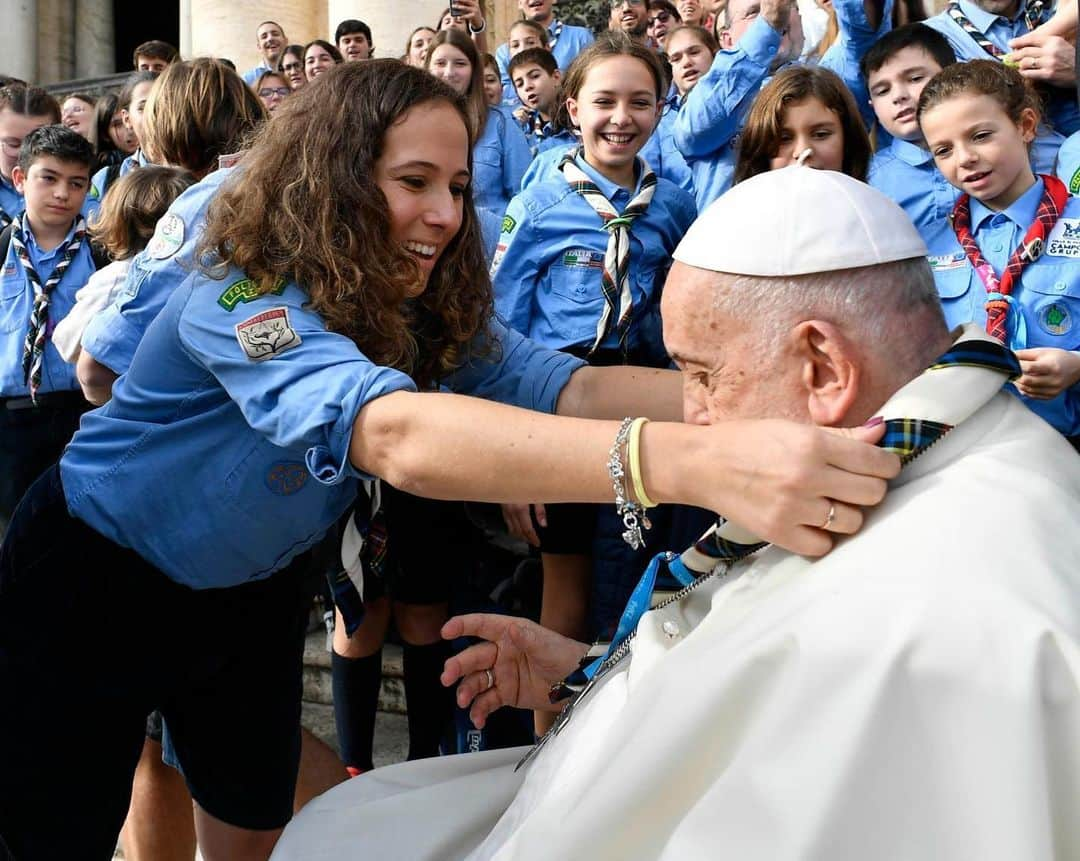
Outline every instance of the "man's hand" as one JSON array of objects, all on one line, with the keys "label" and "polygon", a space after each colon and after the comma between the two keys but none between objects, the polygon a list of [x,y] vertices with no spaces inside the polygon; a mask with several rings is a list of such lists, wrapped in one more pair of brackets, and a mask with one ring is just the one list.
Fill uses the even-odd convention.
[{"label": "man's hand", "polygon": [[469,647],[446,662],[440,681],[448,687],[460,679],[456,696],[458,706],[465,707],[471,703],[470,718],[477,728],[483,728],[488,715],[502,706],[557,711],[561,707],[548,702],[549,687],[576,669],[588,646],[546,629],[528,619],[494,614],[469,614],[451,618],[442,628],[442,638],[449,640],[464,636],[477,637],[485,641]]},{"label": "man's hand", "polygon": [[782,34],[786,33],[788,29],[793,0],[761,0],[760,15],[773,29]]},{"label": "man's hand", "polygon": [[1080,355],[1059,348],[1032,348],[1016,351],[1023,374],[1015,383],[1017,390],[1022,394],[1033,399],[1050,400],[1080,381]]},{"label": "man's hand", "polygon": [[1010,41],[1011,52],[1005,59],[1006,64],[1016,67],[1023,77],[1035,82],[1044,82],[1061,87],[1072,87],[1076,85],[1075,50],[1073,45],[1060,36],[1041,32],[1041,27],[1034,31]]}]

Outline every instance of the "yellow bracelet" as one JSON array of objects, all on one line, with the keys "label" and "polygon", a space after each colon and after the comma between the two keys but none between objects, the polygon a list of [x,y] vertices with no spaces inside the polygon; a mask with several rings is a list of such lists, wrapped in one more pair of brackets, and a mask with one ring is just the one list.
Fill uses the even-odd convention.
[{"label": "yellow bracelet", "polygon": [[639,502],[646,508],[656,507],[657,503],[651,501],[646,492],[641,474],[640,441],[642,428],[649,420],[643,416],[635,419],[631,425],[628,444],[628,451],[629,471],[634,492]]}]

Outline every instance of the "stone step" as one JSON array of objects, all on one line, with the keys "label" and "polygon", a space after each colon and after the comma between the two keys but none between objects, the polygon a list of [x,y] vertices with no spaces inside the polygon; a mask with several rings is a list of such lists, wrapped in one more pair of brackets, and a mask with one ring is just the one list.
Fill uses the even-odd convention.
[{"label": "stone step", "polygon": [[[303,700],[309,704],[333,705],[331,660],[327,647],[325,630],[319,629],[307,635],[305,643],[303,677]],[[378,707],[379,711],[400,714],[406,713],[401,646],[388,643],[383,646],[383,674]]]}]

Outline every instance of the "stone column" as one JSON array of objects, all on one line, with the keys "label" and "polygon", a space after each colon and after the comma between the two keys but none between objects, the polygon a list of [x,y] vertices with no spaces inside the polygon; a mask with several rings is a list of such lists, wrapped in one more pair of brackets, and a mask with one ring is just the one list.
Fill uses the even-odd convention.
[{"label": "stone column", "polygon": [[4,20],[4,26],[0,30],[0,55],[3,59],[0,69],[6,74],[21,78],[31,83],[39,82],[37,63],[38,53],[38,11],[37,0],[0,0],[0,20]]},{"label": "stone column", "polygon": [[38,59],[38,74],[37,79],[40,83],[49,84],[75,77],[75,42],[74,0],[38,0],[38,44],[50,46],[48,50],[41,53]]},{"label": "stone column", "polygon": [[256,31],[260,22],[267,20],[277,21],[283,27],[290,42],[303,44],[315,38],[326,38],[326,0],[239,0],[235,2],[222,2],[218,0],[185,0],[189,10],[187,26],[181,17],[181,42],[186,30],[190,35],[190,47],[182,52],[185,57],[208,56],[226,57],[235,63],[240,73],[256,66],[262,59],[256,45]]},{"label": "stone column", "polygon": [[[489,26],[493,29],[488,38],[489,48],[493,54],[496,47],[507,41],[510,27],[521,18],[521,13],[516,0],[489,0],[489,8],[491,13]],[[556,6],[554,14],[558,15],[558,10]]]},{"label": "stone column", "polygon": [[113,9],[112,0],[75,0],[75,76],[79,78],[106,75],[115,73],[115,59]]},{"label": "stone column", "polygon": [[364,21],[371,28],[375,45],[375,58],[398,58],[403,55],[407,37],[418,26],[436,27],[439,14],[449,5],[448,0],[397,0],[390,2],[383,0],[327,0],[327,40],[332,41],[334,30],[342,20],[353,18]]}]

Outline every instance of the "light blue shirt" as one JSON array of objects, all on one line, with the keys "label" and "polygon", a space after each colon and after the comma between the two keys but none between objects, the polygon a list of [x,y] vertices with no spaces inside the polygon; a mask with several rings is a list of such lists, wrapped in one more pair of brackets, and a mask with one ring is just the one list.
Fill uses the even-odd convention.
[{"label": "light blue shirt", "polygon": [[13,221],[22,216],[25,209],[25,202],[23,197],[14,187],[11,181],[0,177],[0,208],[7,216],[8,220]]},{"label": "light blue shirt", "polygon": [[[888,196],[904,209],[925,240],[951,212],[960,192],[947,182],[936,166],[929,150],[908,141],[893,138],[888,146],[875,153],[871,163],[867,182]],[[1062,139],[1057,133],[1042,126],[1031,148],[1032,167],[1039,175],[1052,173]]]},{"label": "light blue shirt", "polygon": [[[969,0],[959,0],[960,10],[989,41],[1005,52],[1010,51],[1008,41],[1030,32],[1023,14],[1027,4],[1021,2],[1015,16],[1011,19],[988,12]],[[960,61],[976,59],[996,59],[977,44],[973,38],[949,16],[946,10],[922,22],[945,36]],[[1077,105],[1075,90],[1054,88],[1048,101],[1047,116],[1056,130],[1067,136],[1080,130],[1080,109]]]},{"label": "light blue shirt", "polygon": [[[492,269],[497,312],[508,325],[540,344],[555,349],[592,346],[605,305],[601,283],[608,233],[602,228],[600,216],[561,174],[528,186],[510,202]],[[667,355],[662,342],[659,298],[674,249],[697,214],[691,196],[668,181],[660,177],[648,209],[634,220],[630,233],[630,280],[634,306],[627,344],[630,352],[655,364],[664,364]],[[576,162],[620,213],[641,187],[631,192],[603,177],[579,157]],[[614,324],[600,346],[606,349],[619,349],[618,335]]]},{"label": "light blue shirt", "polygon": [[473,149],[472,191],[474,203],[481,225],[485,254],[488,261],[492,259],[503,215],[510,200],[520,187],[522,178],[533,157],[527,139],[509,110],[501,107],[489,107],[487,122]]},{"label": "light blue shirt", "polygon": [[259,65],[243,73],[242,78],[249,87],[254,87],[262,74],[269,71],[277,71],[271,69],[264,60]]},{"label": "light blue shirt", "polygon": [[1068,137],[1061,146],[1058,153],[1058,160],[1055,170],[1056,175],[1069,187],[1070,194],[1080,194],[1080,131]]},{"label": "light blue shirt", "polygon": [[[1049,235],[1043,255],[1024,269],[1019,284],[1013,286],[1008,326],[1008,346],[1015,350],[1040,347],[1053,347],[1068,350],[1080,350],[1080,200],[1070,197],[1061,217]],[[929,258],[948,326],[953,327],[972,320],[985,328],[987,290],[968,260],[949,222],[943,222],[928,240]],[[971,231],[986,261],[1000,276],[1010,255],[1019,244],[1034,219],[1045,186],[1041,178],[1005,211],[995,212],[973,199],[971,203]],[[1080,433],[1080,391],[1075,386],[1050,401],[1023,398],[1029,407],[1062,433],[1071,436]]]},{"label": "light blue shirt", "polygon": [[[174,293],[141,342],[130,371],[116,382],[110,402],[87,416],[61,460],[62,478],[70,512],[116,543],[133,549],[175,581],[194,588],[228,587],[268,576],[317,542],[356,497],[358,472],[348,461],[354,421],[362,406],[389,392],[416,390],[411,378],[398,371],[371,363],[348,337],[328,331],[322,318],[307,306],[308,296],[293,284],[261,297],[244,290],[244,274],[233,268],[222,281],[194,272]],[[442,382],[450,389],[551,413],[561,390],[581,362],[572,357],[540,349],[494,323],[495,348]]]},{"label": "light blue shirt", "polygon": [[[34,291],[12,241],[0,271],[0,397],[21,397],[30,394],[24,378],[22,365],[24,346],[34,299]],[[76,291],[84,286],[95,270],[88,239],[84,239],[82,246],[60,281],[50,293],[47,330],[49,334],[74,306]],[[61,357],[50,339],[46,338],[40,393],[80,390],[74,367]],[[24,240],[29,258],[43,286],[52,274],[60,259],[60,251],[74,233],[74,224],[61,244],[49,251],[43,250],[36,241],[25,213],[22,219]]]},{"label": "light blue shirt", "polygon": [[159,222],[155,237],[169,229],[170,234],[159,242],[153,241],[133,259],[123,287],[113,304],[104,309],[91,320],[82,337],[81,346],[97,361],[120,375],[127,370],[137,347],[150,324],[164,306],[170,295],[194,268],[196,247],[205,224],[208,208],[215,193],[236,168],[217,170],[179,196]]},{"label": "light blue shirt", "polygon": [[[83,216],[87,218],[98,211],[102,200],[109,186],[108,176],[109,168],[103,167],[93,175],[82,209]],[[137,166],[142,167],[150,163],[140,149],[133,154],[125,158],[120,165],[116,179],[124,176]]]},{"label": "light blue shirt", "polygon": [[[571,63],[583,49],[595,41],[594,35],[588,28],[564,24],[558,40],[551,50],[559,69],[565,73]],[[503,43],[496,48],[495,56],[500,72],[503,88],[503,105],[512,108],[519,106],[520,102],[509,75],[508,68],[510,59],[508,43]],[[554,16],[548,28],[549,37],[554,39],[559,22]]]}]

